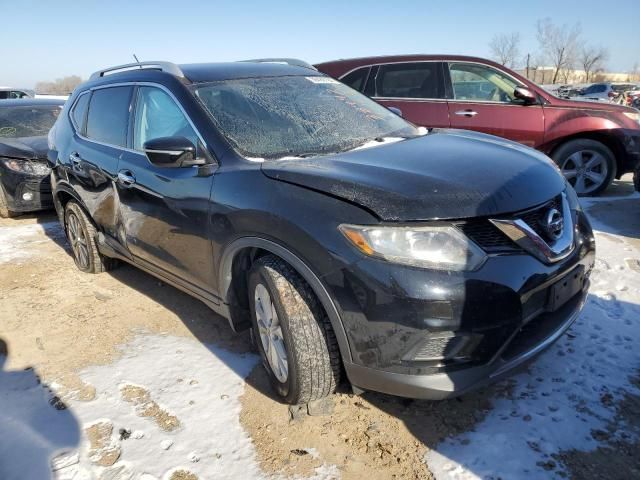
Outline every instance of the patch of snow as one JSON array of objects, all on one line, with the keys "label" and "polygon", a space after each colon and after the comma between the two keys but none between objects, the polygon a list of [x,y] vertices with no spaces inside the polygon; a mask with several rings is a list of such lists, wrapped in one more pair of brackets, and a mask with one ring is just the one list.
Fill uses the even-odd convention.
[{"label": "patch of snow", "polygon": [[[123,356],[113,364],[90,368],[80,374],[81,380],[96,387],[96,399],[89,402],[71,401],[71,407],[84,426],[102,418],[109,418],[114,424],[114,430],[125,428],[132,431],[145,431],[144,435],[120,441],[122,452],[121,457],[114,467],[125,461],[137,475],[144,473],[160,478],[173,469],[185,465],[184,469],[204,478],[257,478],[261,476],[252,442],[239,423],[240,399],[244,389],[244,380],[258,361],[254,355],[240,355],[187,338],[155,335],[141,335],[123,347]],[[150,417],[141,416],[135,406],[123,399],[120,386],[125,384],[142,386],[160,407],[178,418],[180,425],[175,431],[165,431]],[[79,464],[88,469],[95,468],[86,456],[83,439]],[[229,396],[225,401],[219,399],[223,393]]]},{"label": "patch of snow", "polygon": [[385,137],[380,140],[372,140],[368,141],[357,147],[350,150],[353,151],[365,149],[372,148],[386,144],[391,143],[397,143],[405,139],[402,137]]},{"label": "patch of snow", "polygon": [[14,227],[0,227],[0,264],[27,258],[34,255],[33,244],[46,243],[50,241],[50,238],[64,238],[64,232],[61,226],[58,222],[53,221],[44,223],[21,225]]},{"label": "patch of snow", "polygon": [[162,441],[160,445],[163,450],[169,450],[169,448],[173,445],[173,441],[168,439],[166,439]]},{"label": "patch of snow", "polygon": [[[629,378],[640,365],[640,307],[637,302],[640,289],[640,274],[625,266],[624,258],[629,252],[620,247],[624,237],[597,234],[597,255],[608,260],[598,260],[591,278],[590,295],[582,313],[571,329],[530,367],[528,372],[514,377],[515,385],[511,396],[495,399],[488,416],[471,431],[446,440],[426,455],[426,462],[437,479],[525,478],[530,479],[560,478],[564,473],[560,464],[552,471],[544,470],[543,463],[553,460],[551,455],[562,450],[575,449],[587,451],[597,448],[602,443],[591,435],[593,430],[604,430],[615,414],[615,402],[605,402],[600,399],[605,395],[620,401],[625,391],[638,391]],[[640,252],[633,248],[638,258]]]}]

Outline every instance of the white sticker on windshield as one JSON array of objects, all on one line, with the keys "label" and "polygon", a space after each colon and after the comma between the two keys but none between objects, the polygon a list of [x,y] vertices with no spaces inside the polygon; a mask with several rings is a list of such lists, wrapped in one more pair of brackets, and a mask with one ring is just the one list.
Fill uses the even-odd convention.
[{"label": "white sticker on windshield", "polygon": [[336,84],[340,83],[336,80],[330,77],[324,76],[315,76],[311,77],[305,77],[305,78],[313,83],[320,84]]}]

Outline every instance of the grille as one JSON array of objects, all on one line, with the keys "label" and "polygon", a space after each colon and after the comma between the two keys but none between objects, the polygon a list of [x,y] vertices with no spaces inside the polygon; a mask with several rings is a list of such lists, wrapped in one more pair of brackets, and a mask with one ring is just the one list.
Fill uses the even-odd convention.
[{"label": "grille", "polygon": [[465,235],[471,239],[485,251],[491,252],[508,250],[509,251],[518,250],[517,245],[512,241],[496,227],[486,219],[479,219],[457,224],[457,227],[461,229]]},{"label": "grille", "polygon": [[[502,252],[517,252],[522,250],[515,243],[487,219],[479,218],[455,224],[468,237],[483,249],[489,253]],[[539,235],[544,238],[548,238],[542,226],[542,222],[550,208],[555,208],[561,211],[561,197],[559,196],[542,205],[533,209],[524,212],[520,214],[513,214],[508,216],[522,219],[526,223]]]},{"label": "grille", "polygon": [[552,200],[537,208],[524,213],[518,216],[527,224],[539,235],[543,238],[548,238],[548,235],[542,226],[542,223],[545,219],[546,214],[551,208],[555,208],[561,211],[561,199],[557,197]]}]

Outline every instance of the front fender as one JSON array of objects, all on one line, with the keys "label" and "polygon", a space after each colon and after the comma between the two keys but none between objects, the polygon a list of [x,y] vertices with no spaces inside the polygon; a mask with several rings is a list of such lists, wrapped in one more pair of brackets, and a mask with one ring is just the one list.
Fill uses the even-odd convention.
[{"label": "front fender", "polygon": [[597,110],[580,110],[568,108],[550,107],[545,107],[545,134],[544,139],[545,145],[553,146],[566,137],[574,137],[578,134],[609,134],[611,130],[623,128],[619,121],[616,114],[612,112]]},{"label": "front fender", "polygon": [[59,221],[64,229],[65,228],[64,213],[64,206],[70,197],[79,204],[86,210],[86,207],[77,193],[70,185],[57,179],[53,171],[51,172],[51,182],[53,202]]},{"label": "front fender", "polygon": [[221,258],[221,266],[219,274],[219,281],[221,297],[225,303],[230,303],[232,294],[233,263],[237,254],[244,249],[253,248],[263,250],[278,256],[291,265],[304,279],[310,285],[323,307],[329,318],[338,342],[342,357],[346,361],[351,362],[352,358],[345,330],[337,308],[322,281],[306,263],[286,247],[271,240],[254,236],[238,238],[226,247]]}]

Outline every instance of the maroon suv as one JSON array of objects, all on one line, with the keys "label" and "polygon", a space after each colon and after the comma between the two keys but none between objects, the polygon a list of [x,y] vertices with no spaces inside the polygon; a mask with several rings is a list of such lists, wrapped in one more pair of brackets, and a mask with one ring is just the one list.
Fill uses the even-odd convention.
[{"label": "maroon suv", "polygon": [[428,127],[469,129],[504,137],[538,149],[551,156],[580,195],[596,195],[605,189],[613,179],[633,170],[640,161],[640,112],[636,109],[603,103],[573,101],[557,98],[520,75],[500,65],[485,59],[462,56],[424,55],[373,57],[333,61],[315,65],[319,70],[366,94],[385,106],[398,108],[404,117],[418,125]]}]

